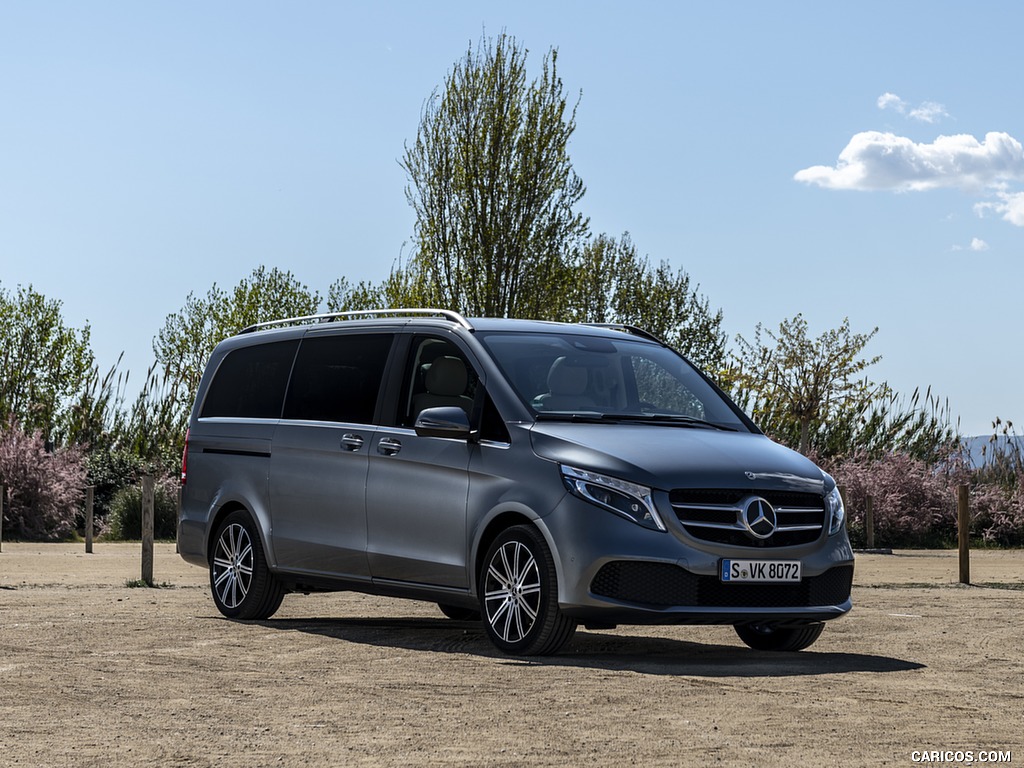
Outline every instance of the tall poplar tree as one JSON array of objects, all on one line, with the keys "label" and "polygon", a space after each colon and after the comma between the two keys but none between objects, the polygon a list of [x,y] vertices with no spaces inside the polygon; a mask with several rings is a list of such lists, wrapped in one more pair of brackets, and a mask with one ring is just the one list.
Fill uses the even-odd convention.
[{"label": "tall poplar tree", "polygon": [[527,50],[503,32],[496,40],[484,37],[455,64],[441,91],[435,90],[425,104],[415,142],[406,145],[401,164],[408,176],[407,197],[416,214],[413,257],[407,268],[417,300],[456,309],[468,315],[548,318],[558,314],[565,301],[565,288],[569,273],[567,256],[580,246],[588,231],[588,219],[574,210],[586,189],[573,170],[566,148],[575,128],[575,105],[569,106],[557,70],[557,51],[551,48],[543,59],[541,77],[528,82],[526,68]]}]

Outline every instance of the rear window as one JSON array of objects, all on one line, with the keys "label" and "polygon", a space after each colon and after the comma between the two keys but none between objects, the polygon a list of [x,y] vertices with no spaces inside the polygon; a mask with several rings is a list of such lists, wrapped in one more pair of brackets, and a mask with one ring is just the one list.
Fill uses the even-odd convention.
[{"label": "rear window", "polygon": [[393,334],[343,334],[307,337],[302,342],[295,365],[284,409],[284,418],[291,419],[369,424],[373,420],[385,366],[393,339]]},{"label": "rear window", "polygon": [[298,339],[237,348],[228,353],[222,361],[209,388],[200,417],[280,418],[289,374],[298,344]]}]

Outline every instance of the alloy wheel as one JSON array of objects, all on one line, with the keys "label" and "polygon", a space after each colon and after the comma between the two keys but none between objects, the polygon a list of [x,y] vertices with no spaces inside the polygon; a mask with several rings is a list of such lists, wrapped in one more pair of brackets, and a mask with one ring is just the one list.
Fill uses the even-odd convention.
[{"label": "alloy wheel", "polygon": [[528,547],[519,541],[513,540],[505,543],[495,552],[487,568],[484,600],[487,621],[497,636],[507,643],[517,643],[523,640],[533,627],[539,615],[542,598],[541,574],[536,559]]},{"label": "alloy wheel", "polygon": [[237,608],[245,598],[251,586],[253,577],[253,545],[248,533],[242,525],[234,523],[224,528],[219,539],[214,553],[212,585],[221,603],[229,609]]}]

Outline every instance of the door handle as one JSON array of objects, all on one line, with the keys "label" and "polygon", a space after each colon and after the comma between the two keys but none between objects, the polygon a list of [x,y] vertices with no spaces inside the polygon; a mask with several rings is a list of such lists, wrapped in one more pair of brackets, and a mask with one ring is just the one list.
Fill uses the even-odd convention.
[{"label": "door handle", "polygon": [[378,453],[385,455],[395,455],[401,450],[402,444],[398,439],[384,437],[378,444]]},{"label": "door handle", "polygon": [[342,449],[348,451],[358,451],[363,446],[364,442],[363,438],[357,434],[347,433],[342,436],[341,447]]}]

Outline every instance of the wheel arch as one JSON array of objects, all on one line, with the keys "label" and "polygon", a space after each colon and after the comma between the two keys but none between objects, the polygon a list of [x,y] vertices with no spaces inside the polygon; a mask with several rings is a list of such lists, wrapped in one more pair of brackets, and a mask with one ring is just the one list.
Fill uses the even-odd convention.
[{"label": "wheel arch", "polygon": [[491,545],[501,532],[517,525],[530,525],[540,533],[552,554],[560,593],[562,589],[563,576],[562,567],[559,557],[559,550],[546,526],[542,522],[542,518],[526,508],[512,508],[498,512],[492,516],[482,528],[473,548],[472,567],[470,575],[471,593],[479,597],[479,576],[487,553]]},{"label": "wheel arch", "polygon": [[245,511],[253,522],[258,532],[268,566],[272,567],[276,565],[273,555],[273,550],[267,532],[267,527],[259,514],[255,513],[252,509],[241,501],[236,499],[232,499],[222,503],[210,517],[210,522],[207,530],[206,553],[206,558],[208,565],[212,560],[213,553],[217,538],[216,534],[225,518],[237,510]]}]

